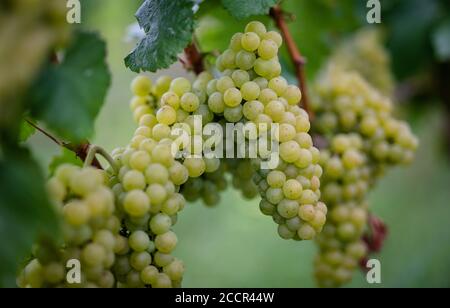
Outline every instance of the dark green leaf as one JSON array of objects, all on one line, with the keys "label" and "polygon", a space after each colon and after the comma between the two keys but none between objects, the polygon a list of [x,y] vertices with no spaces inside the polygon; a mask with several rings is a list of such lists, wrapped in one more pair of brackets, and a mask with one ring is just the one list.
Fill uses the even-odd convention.
[{"label": "dark green leaf", "polygon": [[450,60],[450,19],[448,19],[438,26],[438,27],[433,33],[432,39],[433,43],[434,51],[438,60],[443,61]]},{"label": "dark green leaf", "polygon": [[90,137],[93,133],[94,121],[104,101],[111,79],[106,62],[106,44],[95,33],[77,32],[74,40],[67,50],[63,62],[58,65],[50,65],[46,67],[30,92],[31,94],[30,100],[32,113],[34,117],[44,122],[61,137],[74,142]]},{"label": "dark green leaf", "polygon": [[50,235],[56,234],[57,228],[57,222],[55,214],[45,192],[44,185],[44,179],[38,166],[32,159],[28,151],[21,149],[5,151],[0,159],[0,241],[3,248],[0,251],[0,286],[14,286],[15,280],[15,276],[18,264],[30,253],[31,245],[38,235],[44,233]]},{"label": "dark green leaf", "polygon": [[430,34],[431,28],[440,14],[439,5],[438,0],[430,0],[426,1],[420,0],[403,0],[398,2],[398,6],[393,6],[391,12],[387,12],[384,21],[390,28],[389,47],[392,53],[394,70],[400,79],[415,73],[432,61],[432,50],[430,44]]},{"label": "dark green leaf", "polygon": [[146,0],[139,9],[136,15],[139,25],[146,31],[146,36],[139,42],[137,46],[125,59],[125,65],[135,72],[146,71],[154,72],[159,69],[168,67],[177,60],[177,55],[182,52],[191,40],[194,27],[194,17],[193,6],[194,4],[192,0],[180,0],[176,1],[170,0]]},{"label": "dark green leaf", "polygon": [[66,163],[82,167],[83,166],[83,162],[77,157],[75,153],[65,148],[62,148],[62,152],[60,154],[53,157],[52,160],[49,165],[49,171],[51,175],[54,174],[55,170],[61,165]]},{"label": "dark green leaf", "polygon": [[33,126],[30,125],[27,121],[23,120],[22,121],[20,125],[19,140],[19,142],[24,142],[33,135],[35,134],[36,130]]},{"label": "dark green leaf", "polygon": [[274,6],[277,2],[277,0],[222,0],[223,5],[233,17],[240,20],[251,16],[258,15],[265,15],[269,13],[270,8]]}]

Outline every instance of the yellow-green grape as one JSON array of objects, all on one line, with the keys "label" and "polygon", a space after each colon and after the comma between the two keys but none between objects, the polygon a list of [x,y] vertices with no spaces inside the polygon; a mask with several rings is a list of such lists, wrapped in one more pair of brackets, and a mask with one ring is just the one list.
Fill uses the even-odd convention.
[{"label": "yellow-green grape", "polygon": [[173,79],[170,85],[170,90],[174,92],[180,97],[184,95],[186,93],[191,91],[191,83],[186,78],[180,77],[178,78]]},{"label": "yellow-green grape", "polygon": [[262,59],[269,60],[277,56],[278,52],[278,47],[277,43],[272,40],[268,39],[263,39],[260,44],[258,48],[258,54]]},{"label": "yellow-green grape", "polygon": [[151,81],[148,77],[140,75],[133,80],[131,84],[131,90],[135,95],[140,96],[146,96],[150,94],[152,86],[152,82]]},{"label": "yellow-green grape", "polygon": [[246,50],[247,51],[253,51],[257,50],[260,44],[260,38],[256,33],[252,32],[247,32],[242,35],[241,42],[242,48]]},{"label": "yellow-green grape", "polygon": [[260,93],[260,89],[257,83],[253,82],[254,81],[250,81],[245,83],[244,83],[241,88],[240,91],[244,100],[249,101],[255,100],[259,97]]},{"label": "yellow-green grape", "polygon": [[245,28],[245,32],[251,32],[255,33],[260,37],[262,38],[267,32],[266,28],[264,24],[258,21],[252,21],[248,23]]},{"label": "yellow-green grape", "polygon": [[198,97],[193,93],[189,92],[186,92],[181,98],[180,105],[183,110],[187,112],[193,112],[197,110],[200,104]]},{"label": "yellow-green grape", "polygon": [[282,44],[283,40],[281,35],[278,32],[274,31],[269,31],[263,35],[262,38],[266,40],[271,40],[277,44],[278,48],[280,48]]},{"label": "yellow-green grape", "polygon": [[231,107],[235,107],[241,104],[242,98],[241,91],[243,90],[240,91],[236,88],[230,88],[225,91],[223,96],[223,100],[226,106]]}]

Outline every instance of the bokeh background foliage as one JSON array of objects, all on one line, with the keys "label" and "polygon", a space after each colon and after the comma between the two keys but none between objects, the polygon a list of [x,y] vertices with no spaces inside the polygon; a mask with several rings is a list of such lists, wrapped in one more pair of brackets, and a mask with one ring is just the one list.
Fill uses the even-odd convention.
[{"label": "bokeh background foliage", "polygon": [[[448,122],[446,107],[441,103],[437,91],[430,90],[426,95],[399,106],[399,111],[411,124],[422,142],[415,163],[409,168],[393,170],[370,195],[372,210],[390,226],[390,234],[382,253],[376,257],[382,262],[382,284],[375,286],[408,287],[450,287],[450,194],[450,167],[441,128]],[[184,287],[313,287],[312,266],[315,247],[312,243],[287,242],[279,238],[270,219],[260,214],[257,201],[246,201],[230,188],[223,196],[219,207],[211,209],[199,204],[191,204],[183,211],[175,228],[180,240],[176,253],[187,265]],[[430,0],[394,0],[382,2],[383,12],[382,19],[388,46],[392,54],[396,77],[401,81],[412,76],[418,78],[432,71],[440,63],[448,63],[450,56],[445,51],[450,43],[449,26],[449,5],[446,1]],[[96,122],[96,134],[92,142],[103,146],[109,150],[127,143],[135,128],[128,105],[129,94],[128,85],[135,74],[124,68],[123,59],[135,45],[125,40],[127,26],[135,22],[133,15],[142,2],[137,0],[84,0],[81,28],[99,30],[108,45],[108,61],[113,78],[108,97]],[[283,8],[297,17],[289,26],[298,45],[308,60],[307,71],[309,78],[313,78],[328,55],[338,42],[364,25],[366,10],[364,1],[348,0],[343,1],[323,0],[284,0]],[[206,0],[199,13],[197,36],[203,51],[222,50],[233,33],[241,30],[248,20],[234,21],[227,11],[218,7],[215,0]],[[59,154],[61,150],[37,133],[28,141],[44,171],[54,155]],[[165,73],[173,75],[187,75],[178,63],[167,70],[158,72],[155,76]],[[365,282],[364,275],[358,274],[350,287],[373,287]],[[289,78],[289,59],[285,58],[286,73]],[[270,24],[267,16],[258,19]]]}]

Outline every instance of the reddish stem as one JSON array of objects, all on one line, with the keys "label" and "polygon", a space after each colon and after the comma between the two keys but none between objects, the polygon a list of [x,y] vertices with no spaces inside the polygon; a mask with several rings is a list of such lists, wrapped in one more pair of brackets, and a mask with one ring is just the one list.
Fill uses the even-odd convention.
[{"label": "reddish stem", "polygon": [[382,250],[385,241],[388,235],[388,228],[384,222],[378,217],[370,213],[368,220],[369,229],[367,233],[363,237],[362,239],[365,243],[368,249],[367,256],[361,260],[360,264],[362,269],[366,269],[367,260],[369,255],[374,253],[378,253]]},{"label": "reddish stem", "polygon": [[[47,137],[59,146],[63,147],[75,153],[77,157],[81,159],[84,162],[87,156],[89,149],[90,143],[87,141],[80,144],[76,145],[70,143],[66,143],[59,140],[55,137],[28,119],[25,119],[27,123]],[[100,163],[97,158],[94,158],[94,159],[91,165],[99,169],[103,169]]]},{"label": "reddish stem", "polygon": [[198,48],[196,42],[195,44],[195,40],[184,49],[187,61],[188,62],[182,61],[183,65],[188,69],[192,69],[197,75],[204,71],[204,59],[203,55]]},{"label": "reddish stem", "polygon": [[283,12],[280,7],[277,5],[270,9],[270,14],[274,21],[275,21],[276,25],[281,32],[286,44],[291,59],[295,69],[297,79],[299,83],[300,88],[302,91],[302,104],[304,108],[308,113],[311,119],[315,116],[314,115],[310,107],[309,98],[307,87],[306,76],[304,66],[305,68],[306,61],[300,52],[290,32],[285,20]]}]

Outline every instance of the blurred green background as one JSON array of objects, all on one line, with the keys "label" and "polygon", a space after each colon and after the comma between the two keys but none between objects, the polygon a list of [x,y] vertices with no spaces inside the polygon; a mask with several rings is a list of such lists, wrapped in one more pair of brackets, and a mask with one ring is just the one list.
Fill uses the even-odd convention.
[{"label": "blurred green background", "polygon": [[[372,210],[388,224],[390,233],[382,253],[376,256],[382,263],[382,285],[368,285],[362,272],[356,275],[350,287],[450,287],[450,167],[448,157],[441,144],[441,130],[445,117],[440,106],[428,101],[422,101],[428,107],[421,110],[420,116],[415,112],[402,112],[402,117],[408,119],[422,143],[414,164],[409,168],[391,170],[370,195]],[[220,205],[215,208],[207,208],[201,204],[189,204],[181,214],[175,229],[179,237],[179,244],[175,254],[183,260],[187,266],[184,282],[184,287],[314,287],[312,264],[316,249],[313,243],[297,243],[280,239],[271,219],[260,214],[257,200],[249,202],[242,199],[236,191],[228,190],[223,195]],[[91,141],[109,150],[127,144],[135,128],[128,105],[130,97],[129,84],[135,75],[124,67],[123,58],[133,48],[133,43],[126,42],[127,27],[135,21],[133,15],[141,1],[111,0],[107,1],[91,0],[82,15],[83,27],[98,30],[107,41],[109,50],[108,60],[113,76],[113,82],[106,102],[97,120],[95,138]],[[329,37],[315,37],[307,27],[293,33],[311,62],[312,70],[318,67],[326,54],[326,49],[321,46]],[[37,134],[29,141],[43,169],[60,150],[41,135]],[[317,19],[314,11],[303,10],[296,13],[294,6],[292,12],[314,27],[333,27],[332,22],[326,18]],[[186,75],[181,66],[177,64],[171,68],[157,74]],[[334,33],[343,29],[354,29],[356,24],[347,24],[333,29]],[[346,13],[339,10],[337,17],[345,19]],[[220,37],[222,43],[229,40],[229,36]],[[307,6],[312,1],[298,1]],[[238,28],[243,24],[237,23],[232,26]]]}]

